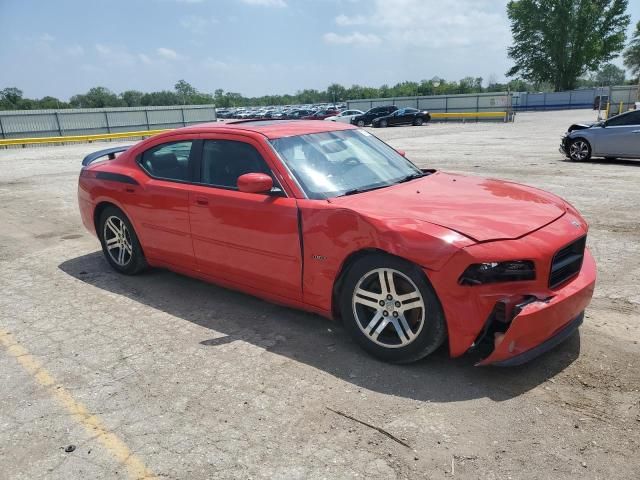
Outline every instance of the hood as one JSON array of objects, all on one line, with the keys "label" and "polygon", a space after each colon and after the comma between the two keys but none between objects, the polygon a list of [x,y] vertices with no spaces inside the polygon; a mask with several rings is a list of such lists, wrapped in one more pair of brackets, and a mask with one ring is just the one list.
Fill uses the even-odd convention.
[{"label": "hood", "polygon": [[432,223],[460,233],[476,241],[519,238],[552,222],[564,214],[566,210],[564,202],[555,196],[531,187],[503,181],[437,172],[422,178],[385,188],[359,194],[331,199],[331,203],[339,207],[348,208],[368,217],[381,219],[404,218]]},{"label": "hood", "polygon": [[576,123],[571,125],[568,130],[569,133],[576,130],[580,130],[589,128],[599,122],[582,122],[580,123]]}]

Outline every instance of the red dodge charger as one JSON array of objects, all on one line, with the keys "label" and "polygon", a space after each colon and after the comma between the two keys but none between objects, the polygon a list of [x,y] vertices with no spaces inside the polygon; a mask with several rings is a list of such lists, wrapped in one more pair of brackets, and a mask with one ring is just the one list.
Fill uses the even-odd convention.
[{"label": "red dodge charger", "polygon": [[592,296],[596,276],[594,260],[585,246],[588,224],[572,206],[555,195],[514,183],[421,169],[366,130],[335,122],[269,120],[197,125],[160,134],[130,146],[99,151],[84,158],[77,192],[83,222],[100,240],[107,262],[122,274],[137,274],[148,266],[161,267],[233,288],[282,304],[341,319],[353,338],[368,352],[389,362],[411,362],[430,354],[446,340],[451,356],[459,356],[473,348],[484,358],[479,364],[512,365],[523,363],[558,344],[578,328]]}]

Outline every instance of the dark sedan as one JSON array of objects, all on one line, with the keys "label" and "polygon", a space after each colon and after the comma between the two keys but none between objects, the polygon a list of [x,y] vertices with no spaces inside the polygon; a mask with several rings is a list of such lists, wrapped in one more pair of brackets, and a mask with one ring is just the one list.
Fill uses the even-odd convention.
[{"label": "dark sedan", "polygon": [[363,127],[371,124],[374,119],[379,117],[386,116],[399,109],[397,106],[391,105],[386,106],[374,107],[361,115],[355,116],[351,119],[351,124],[355,125],[359,127]]},{"label": "dark sedan", "polygon": [[382,128],[395,125],[412,125],[419,126],[430,121],[431,117],[428,111],[413,109],[415,108],[402,108],[388,115],[376,118],[372,122],[372,126]]}]

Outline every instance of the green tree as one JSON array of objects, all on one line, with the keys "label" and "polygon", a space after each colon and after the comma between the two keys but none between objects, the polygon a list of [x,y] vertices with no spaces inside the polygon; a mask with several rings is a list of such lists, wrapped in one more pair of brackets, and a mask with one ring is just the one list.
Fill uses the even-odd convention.
[{"label": "green tree", "polygon": [[625,66],[630,69],[632,74],[635,76],[640,77],[640,20],[636,25],[636,29],[629,45],[625,51],[623,55],[624,61]]},{"label": "green tree", "polygon": [[182,104],[186,104],[189,103],[190,98],[198,94],[197,90],[187,82],[184,80],[180,80],[175,84],[174,88],[180,99]]},{"label": "green tree", "polygon": [[596,73],[595,78],[597,85],[620,85],[624,84],[625,78],[625,71],[613,64],[609,63],[610,64],[606,64]]},{"label": "green tree", "polygon": [[626,12],[628,0],[511,0],[507,6],[507,13],[510,20],[513,37],[513,45],[507,51],[516,64],[507,72],[507,76],[518,76],[534,82],[551,82],[556,91],[574,88],[578,78],[586,72],[596,70],[599,65],[615,57],[624,48],[625,32],[631,18]]},{"label": "green tree", "polygon": [[122,99],[128,107],[137,107],[142,105],[142,99],[145,93],[135,90],[129,90],[122,92],[121,97]]},{"label": "green tree", "polygon": [[22,90],[15,87],[8,87],[0,90],[0,103],[4,109],[14,109],[18,108],[22,100],[23,94]]}]

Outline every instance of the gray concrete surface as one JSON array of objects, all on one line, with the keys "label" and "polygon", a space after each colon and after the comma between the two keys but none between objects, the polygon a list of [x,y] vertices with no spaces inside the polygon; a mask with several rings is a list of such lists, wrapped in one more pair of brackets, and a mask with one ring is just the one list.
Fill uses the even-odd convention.
[{"label": "gray concrete surface", "polygon": [[[0,479],[136,478],[126,461],[118,460],[116,438],[157,477],[183,479],[230,478],[326,479],[505,478],[636,478],[640,468],[640,324],[640,161],[569,163],[556,151],[561,134],[572,121],[593,119],[593,111],[519,114],[515,124],[444,124],[375,130],[376,134],[403,150],[420,165],[523,182],[552,191],[571,201],[592,224],[589,242],[598,263],[599,283],[581,333],[531,364],[512,369],[474,368],[472,358],[449,359],[445,349],[409,367],[388,365],[368,357],[349,340],[339,324],[165,271],[152,271],[137,277],[123,277],[110,270],[100,254],[97,240],[83,230],[76,205],[75,190],[81,158],[103,144],[0,150],[0,417]],[[330,410],[340,411],[391,433],[409,447]],[[101,433],[85,426],[97,418],[106,429]],[[59,390],[69,392],[74,404],[60,402]],[[76,403],[86,408],[90,415],[73,414]],[[43,369],[57,383],[43,385]],[[8,333],[22,349],[8,345]],[[28,370],[34,360],[43,368]]]}]

